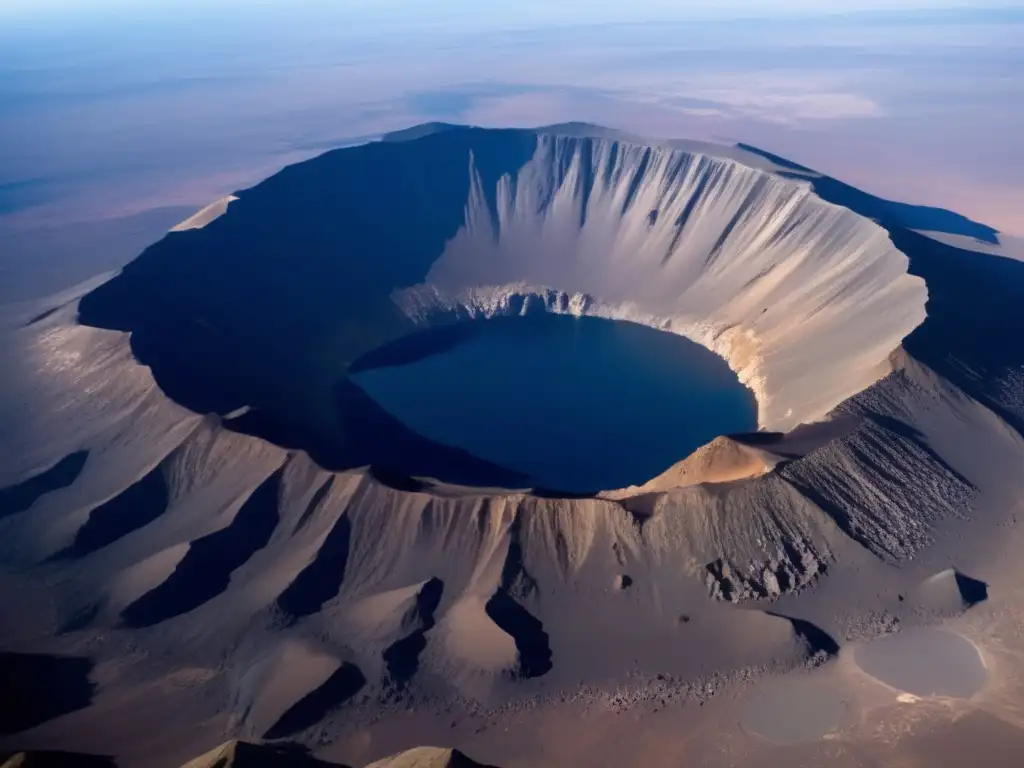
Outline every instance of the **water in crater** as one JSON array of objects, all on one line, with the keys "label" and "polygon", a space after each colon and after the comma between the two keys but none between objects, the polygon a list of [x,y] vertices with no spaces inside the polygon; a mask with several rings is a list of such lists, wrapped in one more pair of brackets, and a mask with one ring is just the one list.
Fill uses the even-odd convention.
[{"label": "water in crater", "polygon": [[956,698],[969,698],[984,687],[987,677],[987,671],[977,648],[965,637],[940,628],[913,628],[878,638],[857,648],[855,652],[856,663],[864,672],[898,690],[918,696],[938,696]]},{"label": "water in crater", "polygon": [[629,322],[550,314],[520,317],[507,317],[424,331],[406,339],[388,355],[370,356],[351,378],[382,407],[419,434],[529,476],[537,488],[580,493],[644,483],[716,436],[757,430],[757,400],[720,357],[686,338]]}]

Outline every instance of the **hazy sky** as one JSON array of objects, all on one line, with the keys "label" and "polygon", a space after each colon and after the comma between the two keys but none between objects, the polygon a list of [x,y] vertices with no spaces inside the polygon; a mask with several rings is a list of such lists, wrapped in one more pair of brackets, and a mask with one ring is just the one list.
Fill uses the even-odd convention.
[{"label": "hazy sky", "polygon": [[917,10],[996,8],[1020,8],[1020,0],[990,0],[981,4],[975,0],[772,0],[708,0],[684,2],[677,0],[561,0],[556,3],[549,0],[513,0],[499,4],[483,3],[479,0],[291,0],[129,0],[3,0],[0,4],[0,14],[25,19],[68,14],[87,16],[108,13],[193,15],[227,9],[251,13],[287,8],[296,13],[316,9],[342,10],[351,17],[374,18],[392,21],[395,14],[417,17],[450,17],[458,15],[490,19],[499,24],[513,20],[531,23],[548,21],[553,18],[569,18],[578,23],[584,15],[588,21],[599,22],[641,17],[664,18],[720,18],[724,16],[766,16],[790,14]]},{"label": "hazy sky", "polygon": [[[648,134],[750,142],[892,198],[949,207],[1010,232],[1024,233],[1024,42],[1024,2],[996,2],[981,10],[965,0],[793,0],[772,3],[732,0],[710,2],[534,0],[485,5],[477,0],[297,0],[293,2],[121,0],[0,0],[0,239],[0,302],[23,290],[38,292],[123,262],[172,215],[252,183],[284,165],[352,139],[429,120],[524,126],[583,119]],[[89,224],[92,251],[69,256],[54,228]],[[97,224],[135,215],[132,238],[105,246]]]}]

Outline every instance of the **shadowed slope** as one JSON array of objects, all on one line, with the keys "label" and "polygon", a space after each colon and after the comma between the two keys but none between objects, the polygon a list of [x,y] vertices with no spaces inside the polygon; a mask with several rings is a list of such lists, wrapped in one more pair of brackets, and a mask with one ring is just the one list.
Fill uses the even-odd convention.
[{"label": "shadowed slope", "polygon": [[953,576],[956,586],[965,605],[969,607],[975,605],[988,599],[988,585],[984,582],[970,577],[963,574],[958,571],[954,571]]},{"label": "shadowed slope", "polygon": [[79,451],[65,457],[51,468],[16,485],[0,489],[0,519],[27,510],[43,495],[71,485],[82,471],[88,455],[87,451]]},{"label": "shadowed slope", "polygon": [[530,597],[536,590],[536,583],[524,568],[521,538],[522,532],[522,518],[517,515],[509,532],[510,541],[499,588],[487,602],[484,608],[487,614],[496,625],[513,638],[518,655],[517,675],[523,678],[541,677],[552,669],[552,655],[548,635],[544,630],[542,622],[535,617],[514,598],[513,594],[522,599]]},{"label": "shadowed slope", "polygon": [[518,666],[517,675],[523,678],[539,677],[551,670],[552,666],[548,635],[543,628],[543,624],[504,591],[498,591],[486,604],[487,615],[505,632],[514,639],[518,655]]},{"label": "shadowed slope", "polygon": [[910,271],[926,279],[930,293],[927,321],[906,339],[904,347],[914,357],[1001,416],[1019,432],[1024,435],[1024,400],[1013,396],[1013,378],[1021,376],[1024,367],[1024,316],[1024,263],[1010,260],[985,258],[938,242],[914,232],[893,229],[891,234],[897,245],[911,254]]},{"label": "shadowed slope", "polygon": [[984,582],[970,577],[954,569],[947,569],[924,580],[909,597],[911,602],[926,610],[948,615],[956,614],[988,599],[988,585]]},{"label": "shadowed slope", "polygon": [[838,643],[826,632],[814,624],[805,620],[790,617],[768,611],[768,615],[785,619],[791,623],[796,634],[807,646],[808,655],[812,657],[819,654],[827,656],[835,656],[840,650]]},{"label": "shadowed slope", "polygon": [[92,510],[86,523],[79,530],[73,543],[57,556],[83,557],[104,547],[143,527],[154,520],[166,510],[169,500],[169,492],[163,466],[159,465],[140,480],[112,499]]},{"label": "shadowed slope", "polygon": [[317,553],[314,559],[281,594],[277,601],[278,607],[293,618],[297,618],[315,613],[320,610],[324,603],[337,596],[344,580],[349,552],[351,532],[351,524],[347,516],[342,514],[332,528]]},{"label": "shadowed slope", "polygon": [[278,500],[280,477],[279,471],[257,488],[242,506],[228,527],[192,542],[187,553],[167,580],[126,607],[122,612],[122,618],[127,626],[140,627],[153,625],[194,609],[225,591],[233,572],[246,563],[253,554],[267,544],[278,522]]},{"label": "shadowed slope", "polygon": [[344,663],[320,686],[305,696],[285,712],[264,734],[264,738],[275,739],[289,736],[314,725],[331,712],[353,698],[366,683],[364,676],[355,665]]},{"label": "shadowed slope", "polygon": [[0,653],[0,734],[9,734],[23,731],[60,716],[87,707],[92,701],[94,686],[90,679],[93,664],[85,658],[13,653]]},{"label": "shadowed slope", "polygon": [[409,634],[394,643],[384,650],[383,655],[390,680],[400,686],[409,681],[418,669],[420,655],[426,647],[426,634],[435,626],[435,614],[441,601],[444,585],[439,579],[433,578],[426,582],[416,595],[412,615],[406,618],[403,624],[415,623],[419,626]]}]

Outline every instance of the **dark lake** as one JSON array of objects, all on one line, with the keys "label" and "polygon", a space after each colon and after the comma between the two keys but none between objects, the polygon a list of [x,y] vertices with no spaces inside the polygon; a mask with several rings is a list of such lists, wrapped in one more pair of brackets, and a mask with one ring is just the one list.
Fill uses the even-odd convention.
[{"label": "dark lake", "polygon": [[681,336],[626,322],[548,314],[521,317],[506,317],[425,331],[402,341],[401,350],[382,368],[370,360],[351,378],[376,402],[411,429],[438,442],[453,446],[532,478],[534,487],[578,493],[644,483],[716,436],[757,430],[757,408],[754,396],[717,355]]}]

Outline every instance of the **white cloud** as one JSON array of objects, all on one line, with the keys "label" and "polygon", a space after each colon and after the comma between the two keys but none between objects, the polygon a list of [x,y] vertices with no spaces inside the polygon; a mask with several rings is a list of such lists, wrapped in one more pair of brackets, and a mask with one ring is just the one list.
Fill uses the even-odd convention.
[{"label": "white cloud", "polygon": [[883,108],[868,96],[858,92],[854,77],[847,75],[821,75],[813,73],[758,70],[726,73],[631,76],[623,81],[610,83],[608,89],[622,99],[660,105],[690,115],[715,115],[750,118],[779,123],[798,123],[807,121],[876,118],[883,116]]}]

